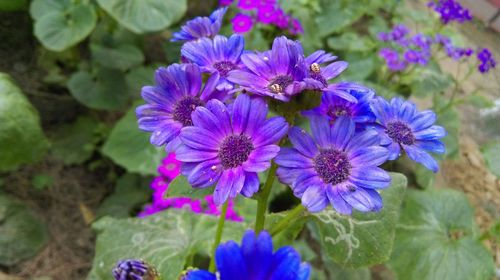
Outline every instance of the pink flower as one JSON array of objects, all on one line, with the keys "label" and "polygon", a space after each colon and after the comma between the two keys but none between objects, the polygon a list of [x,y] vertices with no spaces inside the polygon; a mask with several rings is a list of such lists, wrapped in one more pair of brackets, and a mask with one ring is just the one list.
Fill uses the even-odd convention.
[{"label": "pink flower", "polygon": [[294,35],[300,34],[304,32],[304,30],[300,22],[297,18],[292,18],[291,22],[290,33]]},{"label": "pink flower", "polygon": [[158,171],[160,175],[169,179],[172,180],[179,174],[180,174],[180,169],[181,163],[175,159],[175,154],[173,153],[169,153],[166,158],[162,159],[162,164],[158,167]]},{"label": "pink flower", "polygon": [[277,3],[277,1],[275,0],[257,0],[258,4],[257,3],[258,7],[269,6],[275,7]]},{"label": "pink flower", "polygon": [[232,4],[233,0],[220,0],[219,3],[220,6],[228,6]]},{"label": "pink flower", "polygon": [[237,7],[243,10],[251,10],[257,7],[259,1],[257,0],[239,0]]},{"label": "pink flower", "polygon": [[285,14],[283,10],[281,9],[277,9],[276,14],[275,21],[274,19],[274,24],[280,28],[283,29],[287,28],[289,24],[289,16]]},{"label": "pink flower", "polygon": [[233,25],[233,31],[237,33],[245,33],[249,31],[252,27],[253,26],[252,17],[248,15],[240,13],[238,13],[231,21]]},{"label": "pink flower", "polygon": [[276,13],[276,9],[272,6],[260,6],[257,11],[257,20],[265,24],[272,24],[275,19],[277,15]]}]

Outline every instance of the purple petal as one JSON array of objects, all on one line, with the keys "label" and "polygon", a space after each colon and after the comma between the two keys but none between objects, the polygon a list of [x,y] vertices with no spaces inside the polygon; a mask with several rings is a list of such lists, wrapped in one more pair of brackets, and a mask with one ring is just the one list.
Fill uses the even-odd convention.
[{"label": "purple petal", "polygon": [[206,104],[206,108],[217,118],[219,130],[223,132],[224,136],[232,133],[231,122],[229,112],[227,108],[221,101],[217,100],[211,100]]},{"label": "purple petal", "polygon": [[331,135],[331,130],[329,122],[327,118],[319,117],[313,117],[311,118],[310,119],[310,125],[312,133],[313,139],[314,139],[316,143],[318,143],[320,147],[327,147],[333,144],[330,137]]},{"label": "purple petal", "polygon": [[387,187],[390,185],[391,178],[389,174],[384,170],[378,167],[365,167],[364,166],[357,168],[353,168],[351,171],[350,178],[349,180],[357,186],[365,188],[374,189],[379,189]]},{"label": "purple petal", "polygon": [[298,151],[307,156],[311,158],[313,158],[318,152],[318,150],[312,138],[308,135],[306,131],[298,127],[292,127],[289,131],[288,135],[290,140],[292,144]]},{"label": "purple petal", "polygon": [[328,200],[325,192],[324,185],[312,185],[304,192],[302,197],[301,200],[303,205],[311,212],[318,212],[324,209],[328,204]]},{"label": "purple petal", "polygon": [[250,112],[251,114],[251,109],[250,104],[251,106],[250,98],[245,94],[240,94],[236,99],[233,106],[232,115],[233,133],[238,134],[245,132],[248,123],[249,117]]},{"label": "purple petal", "polygon": [[245,172],[245,179],[243,188],[241,190],[241,194],[247,197],[251,197],[254,193],[258,192],[260,183],[259,180],[257,173],[253,172]]},{"label": "purple petal", "polygon": [[276,164],[280,166],[291,168],[306,168],[313,167],[313,163],[312,159],[307,157],[303,155],[295,149],[291,148],[281,148],[280,152],[276,158],[275,159]]},{"label": "purple petal", "polygon": [[297,177],[295,181],[291,186],[294,194],[296,197],[300,198],[302,197],[304,192],[312,185],[322,185],[322,181],[321,180],[315,172],[311,170],[311,172],[303,172],[298,176]]},{"label": "purple petal", "polygon": [[184,144],[194,149],[209,151],[218,151],[219,145],[220,145],[219,141],[215,141],[218,137],[208,130],[200,127],[190,126],[192,127],[184,127],[181,131],[180,137]]},{"label": "purple petal", "polygon": [[380,165],[386,161],[388,157],[389,153],[387,149],[383,147],[377,146],[371,146],[361,149],[357,150],[349,155],[351,163],[357,166],[376,166]]},{"label": "purple petal", "polygon": [[428,169],[434,172],[434,173],[438,172],[439,168],[439,166],[436,160],[429,154],[420,148],[415,146],[405,145],[403,143],[403,147],[406,152],[411,159],[423,165]]},{"label": "purple petal", "polygon": [[338,213],[346,215],[351,215],[352,213],[352,206],[350,205],[344,200],[339,192],[339,188],[343,188],[343,186],[341,185],[334,186],[330,185],[328,185],[326,189],[326,192],[329,202]]},{"label": "purple petal", "polygon": [[287,133],[288,129],[288,124],[283,117],[277,117],[273,117],[265,121],[260,129],[256,133],[253,137],[254,141],[253,141],[256,146],[257,147],[276,143]]},{"label": "purple petal", "polygon": [[176,159],[183,162],[199,162],[211,159],[217,157],[217,152],[206,151],[202,151],[194,149],[191,148],[185,145],[181,145],[175,152],[176,152]]},{"label": "purple petal", "polygon": [[348,144],[354,133],[355,127],[354,122],[349,118],[345,117],[341,117],[336,120],[331,128],[331,134],[330,139],[332,139],[337,148],[344,149],[347,144]]},{"label": "purple petal", "polygon": [[250,109],[251,107],[251,112],[249,113],[249,117],[247,126],[245,132],[249,135],[255,135],[255,132],[261,128],[266,119],[266,118],[268,111],[268,107],[265,101],[261,98],[257,97],[258,98],[252,98],[251,100]]},{"label": "purple petal", "polygon": [[344,200],[349,204],[355,209],[363,212],[378,211],[382,208],[383,205],[381,196],[377,191],[369,189],[365,189],[360,187],[354,187],[353,185],[343,188],[339,188],[339,192]]},{"label": "purple petal", "polygon": [[189,174],[188,179],[189,183],[195,187],[202,188],[210,186],[214,184],[218,180],[221,175],[222,168],[218,159],[213,159],[215,160],[210,160],[202,162],[194,167]]},{"label": "purple petal", "polygon": [[321,70],[323,76],[324,76],[326,80],[329,80],[334,78],[344,71],[348,67],[348,63],[343,61],[339,61],[332,63]]}]

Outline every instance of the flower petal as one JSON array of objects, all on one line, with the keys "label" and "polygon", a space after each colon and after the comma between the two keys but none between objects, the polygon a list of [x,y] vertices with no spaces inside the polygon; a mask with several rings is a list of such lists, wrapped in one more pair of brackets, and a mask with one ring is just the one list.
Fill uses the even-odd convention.
[{"label": "flower petal", "polygon": [[379,146],[372,146],[363,148],[353,152],[349,155],[351,164],[358,166],[378,166],[385,162],[389,156],[389,152],[386,148]]},{"label": "flower petal", "polygon": [[346,215],[351,215],[352,213],[352,206],[350,205],[344,200],[339,192],[339,188],[342,188],[342,185],[335,185],[337,186],[328,185],[326,189],[326,193],[329,201],[332,206],[338,213]]},{"label": "flower petal", "polygon": [[366,167],[362,166],[362,167],[352,169],[349,180],[357,186],[365,188],[374,189],[379,189],[387,187],[390,185],[391,179],[390,175],[384,170],[378,167]]},{"label": "flower petal", "polygon": [[256,133],[253,137],[254,141],[253,141],[256,147],[277,143],[288,131],[288,124],[283,117],[277,117],[273,117],[265,121],[260,129],[258,129]]},{"label": "flower petal", "polygon": [[311,212],[318,212],[324,209],[328,204],[328,200],[325,191],[325,186],[323,185],[311,185],[313,186],[309,186],[302,196],[301,200],[303,205]]},{"label": "flower petal", "polygon": [[181,130],[180,137],[183,143],[188,146],[194,149],[209,151],[217,151],[220,143],[216,140],[218,137],[208,130],[200,127],[190,126],[192,127],[185,127]]},{"label": "flower petal", "polygon": [[431,155],[420,148],[416,146],[410,145],[405,145],[403,144],[402,146],[410,158],[416,162],[417,162],[423,165],[428,169],[434,172],[435,174],[439,169],[439,165],[438,163]]},{"label": "flower petal", "polygon": [[201,188],[207,187],[213,185],[218,180],[221,175],[222,168],[218,159],[208,160],[200,163],[193,168],[189,174],[187,178],[189,183],[194,187]]},{"label": "flower petal", "polygon": [[202,151],[191,148],[186,145],[182,145],[175,151],[176,155],[176,159],[183,162],[199,162],[211,159],[217,157],[217,152],[209,151]]},{"label": "flower petal", "polygon": [[360,187],[356,187],[351,185],[344,188],[339,188],[339,192],[344,200],[353,207],[353,208],[362,212],[378,211],[383,207],[382,199],[380,195],[377,191],[369,189],[365,189]]},{"label": "flower petal", "polygon": [[240,248],[236,242],[232,241],[228,241],[227,243],[221,244],[217,247],[215,256],[216,260],[217,270],[219,273],[221,279],[241,279],[241,275],[247,275],[248,273],[247,269],[245,265],[245,260],[242,253]]},{"label": "flower petal", "polygon": [[289,131],[288,136],[289,134],[289,139],[294,147],[296,149],[303,154],[309,157],[313,158],[318,152],[318,150],[313,140],[306,131],[298,127],[292,127]]},{"label": "flower petal", "polygon": [[250,197],[255,193],[259,191],[260,182],[257,173],[253,172],[245,172],[245,179],[243,188],[241,190],[241,194],[247,197]]},{"label": "flower petal", "polygon": [[306,168],[313,167],[313,163],[312,159],[307,157],[303,155],[295,149],[293,148],[281,148],[281,149],[278,155],[275,159],[276,164],[280,166],[292,168]]}]

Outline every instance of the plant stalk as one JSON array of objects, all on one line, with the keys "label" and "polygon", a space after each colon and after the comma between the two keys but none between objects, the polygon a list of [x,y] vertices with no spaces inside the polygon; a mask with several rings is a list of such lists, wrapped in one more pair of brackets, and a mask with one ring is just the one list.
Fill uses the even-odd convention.
[{"label": "plant stalk", "polygon": [[209,266],[209,271],[211,272],[215,272],[215,253],[217,248],[221,241],[224,224],[225,222],[228,205],[229,200],[226,200],[222,207],[221,212],[217,226],[216,232],[215,239],[212,250],[212,255]]},{"label": "plant stalk", "polygon": [[275,174],[277,169],[277,165],[273,162],[270,169],[260,197],[259,196],[258,202],[256,218],[255,227],[255,231],[257,234],[264,229],[265,217],[267,209],[268,200],[271,190],[273,184],[275,179]]},{"label": "plant stalk", "polygon": [[298,217],[305,211],[305,208],[301,203],[287,213],[287,215],[269,230],[270,234],[273,236],[277,234],[289,226],[289,222]]}]

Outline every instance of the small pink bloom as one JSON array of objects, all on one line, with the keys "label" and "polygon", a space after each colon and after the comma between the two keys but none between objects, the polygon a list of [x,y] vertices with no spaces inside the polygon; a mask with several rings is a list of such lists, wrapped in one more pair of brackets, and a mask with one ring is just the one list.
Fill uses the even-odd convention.
[{"label": "small pink bloom", "polygon": [[233,31],[237,33],[245,33],[249,31],[252,27],[253,26],[252,17],[248,15],[240,13],[239,13],[231,20],[233,27]]},{"label": "small pink bloom", "polygon": [[158,172],[163,176],[171,180],[173,180],[176,176],[180,174],[180,169],[181,163],[175,159],[175,153],[169,153],[162,161],[162,163],[158,169]]},{"label": "small pink bloom", "polygon": [[257,20],[265,24],[271,24],[276,18],[277,17],[276,10],[273,6],[261,6],[258,8],[257,15]]},{"label": "small pink bloom", "polygon": [[232,4],[233,0],[220,0],[219,3],[220,6],[228,6]]},{"label": "small pink bloom", "polygon": [[258,5],[259,0],[239,0],[237,7],[243,10],[251,10],[257,7]]},{"label": "small pink bloom", "polygon": [[276,16],[274,22],[275,25],[282,29],[284,29],[288,27],[289,23],[289,16],[285,14],[283,10],[282,9],[278,9],[276,12]]},{"label": "small pink bloom", "polygon": [[304,33],[304,30],[300,22],[297,18],[292,18],[292,22],[291,20],[292,25],[290,29],[290,33],[294,35],[300,34]]}]

